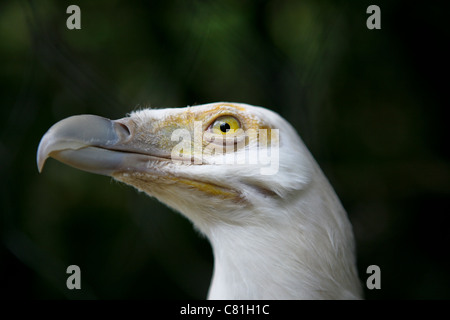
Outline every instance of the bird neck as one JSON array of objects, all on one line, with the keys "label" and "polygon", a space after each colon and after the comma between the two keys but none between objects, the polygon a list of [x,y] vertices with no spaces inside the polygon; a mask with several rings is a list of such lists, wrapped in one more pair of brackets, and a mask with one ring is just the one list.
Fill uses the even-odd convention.
[{"label": "bird neck", "polygon": [[314,192],[309,193],[306,189],[300,198],[288,208],[274,208],[259,206],[252,216],[268,217],[267,210],[277,210],[290,213],[270,221],[261,221],[257,224],[229,225],[222,225],[212,228],[208,237],[212,245],[215,261],[213,277],[208,296],[209,299],[356,299],[361,297],[361,288],[356,269],[352,229],[345,212],[333,191],[329,192],[328,198],[317,197]]}]

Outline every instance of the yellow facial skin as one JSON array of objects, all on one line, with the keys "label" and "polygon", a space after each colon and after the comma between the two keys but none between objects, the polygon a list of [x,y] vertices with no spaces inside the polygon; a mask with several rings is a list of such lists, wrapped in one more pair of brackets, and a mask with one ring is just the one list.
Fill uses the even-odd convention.
[{"label": "yellow facial skin", "polygon": [[184,112],[174,115],[170,115],[158,124],[158,128],[168,127],[177,124],[178,127],[182,127],[189,130],[193,129],[194,122],[199,121],[203,124],[203,130],[206,130],[217,118],[228,116],[236,118],[243,130],[254,129],[267,128],[267,124],[262,123],[261,119],[258,119],[246,112],[245,108],[230,104],[218,104],[204,111],[197,111],[195,107],[186,107]]},{"label": "yellow facial skin", "polygon": [[[191,138],[191,145],[178,151],[185,157],[194,159],[195,152],[202,152],[203,157],[211,156],[210,149],[212,144],[221,145],[229,139],[233,141],[245,139],[244,143],[237,145],[243,148],[254,139],[258,139],[258,135],[246,135],[247,131],[258,133],[260,129],[265,129],[267,133],[267,142],[270,143],[270,126],[249,112],[243,107],[225,103],[221,103],[206,109],[200,109],[193,107],[185,108],[183,112],[172,114],[150,123],[140,122],[139,113],[132,114],[130,118],[136,123],[136,137],[141,141],[145,139],[147,143],[157,143],[157,147],[169,154],[179,143],[178,139],[173,140],[172,133],[179,128],[188,132]],[[141,172],[124,174],[119,172],[114,175],[115,178],[144,190],[151,194],[156,190],[151,186],[154,182],[173,188],[175,182],[190,189],[194,189],[213,196],[221,196],[225,198],[236,198],[236,200],[242,200],[236,191],[207,181],[196,181],[180,175],[183,170],[179,170],[179,174],[174,174],[162,168],[160,174]],[[234,148],[224,150],[224,152],[234,152]],[[188,165],[203,165],[193,161]],[[198,150],[200,144],[201,150]]]}]

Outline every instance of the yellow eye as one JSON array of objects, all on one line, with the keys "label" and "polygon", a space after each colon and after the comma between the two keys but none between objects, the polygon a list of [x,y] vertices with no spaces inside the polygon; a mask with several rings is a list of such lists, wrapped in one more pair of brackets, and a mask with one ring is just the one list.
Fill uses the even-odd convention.
[{"label": "yellow eye", "polygon": [[216,134],[219,134],[224,135],[233,133],[237,131],[241,126],[239,121],[235,117],[229,116],[222,116],[218,118],[217,118],[211,126],[211,131]]}]

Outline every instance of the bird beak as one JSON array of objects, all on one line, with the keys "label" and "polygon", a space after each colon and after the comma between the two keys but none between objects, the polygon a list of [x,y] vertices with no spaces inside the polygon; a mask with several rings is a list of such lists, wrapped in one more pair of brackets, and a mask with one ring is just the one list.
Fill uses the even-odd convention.
[{"label": "bird beak", "polygon": [[113,121],[102,117],[91,115],[79,115],[64,119],[52,126],[42,138],[39,145],[37,155],[37,164],[39,172],[41,172],[47,158],[52,157],[66,164],[85,171],[109,176],[116,172],[130,170],[137,171],[146,169],[150,158],[159,159],[155,156],[167,157],[167,154],[162,154],[160,150],[143,149],[133,138],[135,129],[134,123],[129,118],[125,118]]}]

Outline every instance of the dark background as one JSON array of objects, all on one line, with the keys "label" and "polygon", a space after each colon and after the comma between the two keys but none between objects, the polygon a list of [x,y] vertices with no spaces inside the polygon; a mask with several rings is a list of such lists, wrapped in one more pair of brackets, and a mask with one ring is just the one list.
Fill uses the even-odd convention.
[{"label": "dark background", "polygon": [[[213,265],[209,244],[195,232],[188,221],[155,200],[109,178],[79,171],[50,159],[42,174],[38,174],[35,158],[40,138],[52,124],[71,115],[89,113],[115,119],[142,107],[175,107],[221,101],[243,102],[266,107],[278,112],[294,125],[331,181],[347,210],[355,231],[360,277],[364,284],[367,278],[366,269],[372,263],[381,267],[381,290],[365,290],[367,299],[450,299],[449,219],[450,171],[447,138],[448,108],[448,53],[444,49],[449,42],[448,11],[439,3],[399,1],[336,1],[326,0],[292,1],[65,1],[48,0],[44,1],[2,1],[0,5],[0,164],[1,238],[0,255],[1,293],[9,298],[114,299],[118,298],[201,299],[206,297]],[[66,289],[66,267],[73,263],[81,267],[82,291]],[[381,7],[381,30],[368,30],[366,9],[371,3]],[[66,9],[72,3],[81,7],[81,30],[68,30]]]}]

